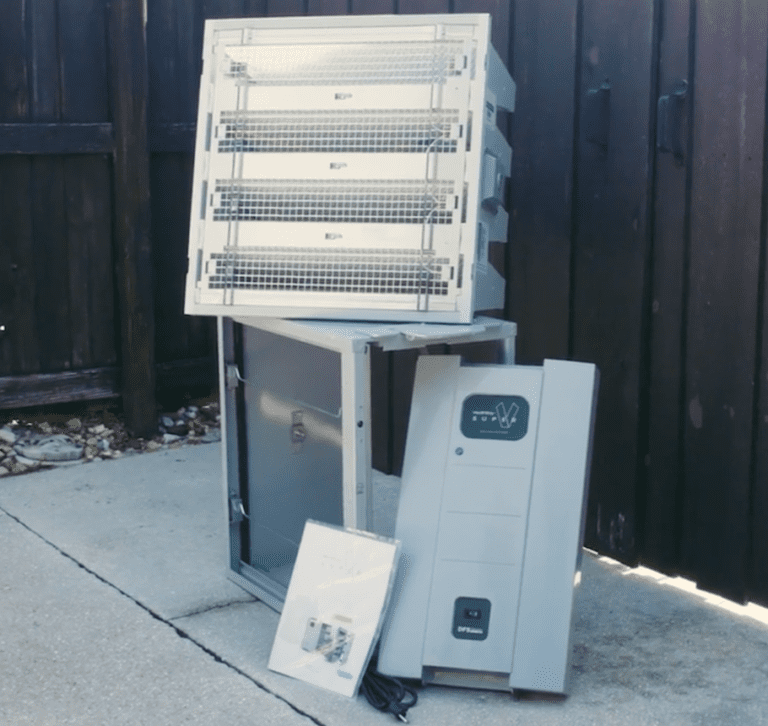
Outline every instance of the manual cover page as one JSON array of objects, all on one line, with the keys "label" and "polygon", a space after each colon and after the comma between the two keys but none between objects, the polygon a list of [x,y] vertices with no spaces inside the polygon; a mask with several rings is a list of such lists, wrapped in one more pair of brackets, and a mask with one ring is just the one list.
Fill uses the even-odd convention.
[{"label": "manual cover page", "polygon": [[349,697],[355,696],[379,633],[391,592],[400,548],[399,542],[365,532],[337,527],[307,520],[268,664],[270,669],[302,680]]}]

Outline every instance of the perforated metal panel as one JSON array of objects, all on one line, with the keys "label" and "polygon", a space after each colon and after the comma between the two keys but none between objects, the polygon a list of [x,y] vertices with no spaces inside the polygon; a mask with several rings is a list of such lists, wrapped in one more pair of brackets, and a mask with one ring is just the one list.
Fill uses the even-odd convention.
[{"label": "perforated metal panel", "polygon": [[[514,106],[514,85],[489,44],[489,15],[455,15],[306,17],[207,21],[206,26],[194,185],[186,307],[187,313],[452,322],[471,321],[477,298],[501,308],[504,282],[487,262],[488,242],[506,238],[506,215],[500,198],[512,153],[495,124],[496,108]],[[493,194],[492,204],[483,205],[485,193]]]},{"label": "perforated metal panel", "polygon": [[268,45],[243,48],[231,51],[227,75],[241,83],[262,86],[286,86],[376,84],[444,84],[449,77],[460,75],[469,62],[463,41],[394,42],[357,44],[353,43],[312,45],[319,39],[308,34],[308,42],[287,61],[283,46]]},{"label": "perforated metal panel", "polygon": [[279,247],[251,249],[243,248],[211,256],[216,266],[209,278],[210,289],[286,290],[406,295],[448,295],[449,258],[435,258],[433,253],[421,253],[406,249],[396,250],[352,250],[325,248],[298,248],[288,252]]},{"label": "perforated metal panel", "polygon": [[267,179],[237,181],[217,180],[213,202],[213,221],[233,221],[327,222],[395,224],[451,224],[459,199],[453,195],[453,182],[424,182],[404,180],[350,180],[332,183],[315,180],[289,180]]},{"label": "perforated metal panel", "polygon": [[217,150],[221,153],[243,152],[252,153],[423,153],[429,151],[443,153],[456,153],[459,140],[452,137],[452,132],[458,127],[459,115],[457,110],[406,109],[398,110],[361,109],[357,110],[222,111],[217,132],[218,142]]}]

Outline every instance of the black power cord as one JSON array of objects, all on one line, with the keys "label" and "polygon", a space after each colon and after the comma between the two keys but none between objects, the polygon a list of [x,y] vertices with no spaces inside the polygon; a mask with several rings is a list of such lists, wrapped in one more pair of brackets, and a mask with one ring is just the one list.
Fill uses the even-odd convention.
[{"label": "black power cord", "polygon": [[[377,670],[377,660],[374,656],[369,663],[360,687],[360,691],[374,708],[383,712],[390,713],[404,723],[408,723],[406,716],[407,711],[417,703],[418,697],[414,689],[401,683],[398,679],[382,674]],[[404,702],[407,696],[411,697]]]}]

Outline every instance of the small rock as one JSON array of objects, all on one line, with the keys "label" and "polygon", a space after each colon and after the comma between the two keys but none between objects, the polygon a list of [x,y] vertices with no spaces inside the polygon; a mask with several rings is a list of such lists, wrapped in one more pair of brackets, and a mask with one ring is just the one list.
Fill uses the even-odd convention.
[{"label": "small rock", "polygon": [[185,407],[181,407],[181,408],[177,410],[176,415],[177,417],[182,418],[184,417],[186,412],[186,408]]},{"label": "small rock", "polygon": [[97,448],[94,446],[89,445],[85,447],[84,453],[86,457],[87,458],[92,459],[97,453]]},{"label": "small rock", "polygon": [[179,420],[174,423],[170,426],[166,426],[166,432],[169,434],[182,436],[187,434],[188,430],[187,423],[183,420]]},{"label": "small rock", "polygon": [[96,447],[98,443],[98,439],[95,437],[90,437],[86,439],[86,444],[91,447]]},{"label": "small rock", "polygon": [[155,452],[161,449],[162,445],[161,443],[153,440],[147,443],[146,450],[148,452]]},{"label": "small rock", "polygon": [[168,444],[172,443],[181,439],[181,437],[177,435],[169,433],[165,433],[167,434],[163,434],[162,441],[163,444]]},{"label": "small rock", "polygon": [[187,407],[185,415],[187,419],[192,419],[197,417],[199,413],[199,407],[192,405]]},{"label": "small rock", "polygon": [[[11,446],[9,444],[1,443],[0,446],[0,453],[4,454],[5,455],[9,454],[13,450]],[[0,456],[0,460],[4,457]]]},{"label": "small rock", "polygon": [[14,444],[17,439],[17,435],[7,426],[3,426],[0,430],[0,440],[8,444]]},{"label": "small rock", "polygon": [[203,443],[212,443],[221,441],[221,434],[220,429],[213,429],[201,436],[200,441]]},{"label": "small rock", "polygon": [[159,421],[160,425],[166,428],[166,429],[171,427],[175,424],[173,420],[170,416],[164,415],[161,416]]},{"label": "small rock", "polygon": [[66,422],[66,426],[71,430],[78,430],[82,427],[82,423],[80,419],[75,417],[71,419]]},{"label": "small rock", "polygon": [[0,466],[0,477],[8,475],[12,472],[8,469],[4,466]]},{"label": "small rock", "polygon": [[23,465],[29,469],[38,467],[41,463],[40,461],[31,459],[20,455],[17,453],[15,458],[17,462]]},{"label": "small rock", "polygon": [[41,432],[46,434],[50,434],[54,431],[53,430],[52,426],[47,422],[41,422],[39,425]]},{"label": "small rock", "polygon": [[11,473],[18,474],[27,471],[28,467],[21,463],[17,461],[13,461],[10,466],[11,470]]},{"label": "small rock", "polygon": [[212,421],[215,421],[218,414],[218,406],[215,404],[209,404],[202,407],[201,412],[204,417]]},{"label": "small rock", "polygon": [[112,458],[119,458],[123,456],[123,452],[119,451],[120,450],[116,450],[112,452],[111,453]]},{"label": "small rock", "polygon": [[92,433],[97,434],[101,434],[106,431],[106,426],[103,424],[99,424],[88,430]]},{"label": "small rock", "polygon": [[182,447],[183,441],[179,440],[170,443],[168,448],[171,449],[178,449]]},{"label": "small rock", "polygon": [[66,435],[53,435],[44,437],[33,437],[29,440],[19,444],[15,447],[18,454],[31,459],[43,461],[66,461],[78,459],[82,456],[83,448]]},{"label": "small rock", "polygon": [[100,451],[104,452],[109,450],[110,448],[110,444],[108,440],[103,438],[99,439],[97,443],[97,447]]}]

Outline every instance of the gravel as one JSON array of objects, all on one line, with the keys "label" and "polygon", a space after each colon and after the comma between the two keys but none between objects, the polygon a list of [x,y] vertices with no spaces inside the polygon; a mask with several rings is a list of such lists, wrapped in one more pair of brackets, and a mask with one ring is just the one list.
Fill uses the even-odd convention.
[{"label": "gravel", "polygon": [[183,446],[221,441],[219,403],[210,402],[202,405],[190,405],[173,412],[163,412],[158,419],[158,434],[151,439],[132,438],[120,417],[110,413],[103,413],[73,417],[57,422],[54,417],[30,420],[19,418],[8,421],[0,420],[0,477],[20,474],[46,467],[77,464],[99,461]]}]

